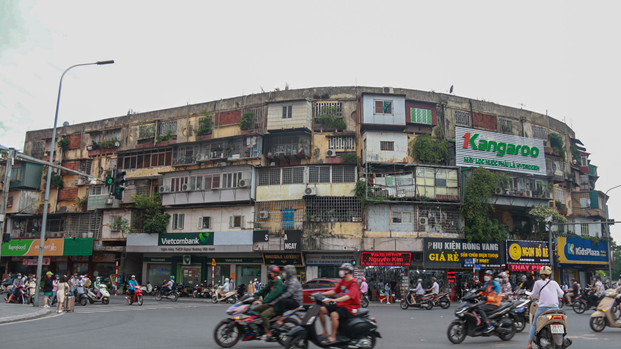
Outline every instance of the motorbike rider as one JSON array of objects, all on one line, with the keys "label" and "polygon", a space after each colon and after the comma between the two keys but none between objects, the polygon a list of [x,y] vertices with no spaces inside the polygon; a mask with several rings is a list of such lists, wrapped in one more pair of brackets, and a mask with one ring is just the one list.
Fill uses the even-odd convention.
[{"label": "motorbike rider", "polygon": [[432,278],[433,283],[432,287],[426,290],[426,292],[432,291],[431,292],[431,294],[436,295],[439,293],[439,286],[437,282],[437,278],[435,277]]},{"label": "motorbike rider", "polygon": [[502,272],[499,274],[501,287],[502,296],[502,300],[503,302],[507,302],[513,300],[513,293],[511,284],[508,276],[506,272]]},{"label": "motorbike rider", "polygon": [[70,291],[71,295],[76,296],[77,292],[77,288],[79,285],[78,274],[76,273],[75,272],[73,276],[70,280]]},{"label": "motorbike rider", "polygon": [[412,291],[410,296],[413,304],[416,304],[416,299],[420,296],[424,295],[425,291],[422,285],[422,279],[419,278],[417,281],[417,285],[415,289],[411,290]]},{"label": "motorbike rider", "polygon": [[522,286],[521,288],[527,291],[532,291],[535,282],[534,279],[532,272],[527,275],[522,276],[522,282],[523,280]]},{"label": "motorbike rider", "polygon": [[174,276],[171,275],[169,281],[164,283],[162,286],[162,294],[166,296],[167,295],[172,291],[174,284]]},{"label": "motorbike rider", "polygon": [[19,288],[24,287],[24,284],[21,273],[18,273],[16,278],[14,279],[13,284],[14,287],[11,294],[6,303],[11,303],[12,300],[17,296],[18,292],[20,292]]},{"label": "motorbike rider", "polygon": [[571,282],[571,288],[565,294],[565,296],[567,300],[570,304],[573,302],[574,298],[580,294],[580,286],[576,279],[572,277]]},{"label": "motorbike rider", "polygon": [[551,268],[548,266],[543,266],[539,272],[541,280],[539,280],[534,284],[532,292],[528,299],[539,299],[538,307],[532,321],[528,341],[527,349],[532,349],[532,342],[534,339],[536,331],[536,320],[541,313],[549,310],[558,309],[559,303],[559,299],[562,298],[564,293],[556,281],[549,279],[552,272]]},{"label": "motorbike rider", "polygon": [[275,329],[283,325],[284,321],[283,315],[285,311],[295,309],[302,305],[303,301],[303,293],[301,285],[296,276],[297,272],[294,265],[286,265],[283,269],[283,279],[285,279],[285,283],[286,291],[268,304],[275,305],[275,308],[279,317],[274,325]]},{"label": "motorbike rider", "polygon": [[487,325],[483,331],[483,333],[489,333],[494,330],[494,326],[490,322],[487,316],[488,311],[490,313],[496,310],[500,306],[502,294],[500,284],[493,279],[493,270],[487,270],[484,278],[485,282],[484,287],[484,291],[480,293],[484,296],[485,303],[479,304],[476,308],[479,315],[482,321],[486,323]]},{"label": "motorbike rider", "polygon": [[95,281],[93,285],[94,287],[94,291],[96,295],[97,298],[99,298],[101,297],[101,293],[99,289],[101,285],[101,277],[99,276],[97,276]]},{"label": "motorbike rider", "polygon": [[135,275],[131,275],[131,279],[128,282],[128,294],[129,296],[133,296],[137,286],[137,283]]},{"label": "motorbike rider", "polygon": [[478,289],[482,287],[482,284],[479,279],[478,276],[474,276],[473,279],[473,287],[474,289]]},{"label": "motorbike rider", "polygon": [[220,297],[224,297],[226,294],[227,293],[231,291],[231,284],[229,280],[229,278],[225,278],[225,282],[221,287],[221,288],[219,292]]},{"label": "motorbike rider", "polygon": [[366,297],[368,290],[368,285],[365,277],[363,277],[361,278],[360,289],[361,295],[365,296]]},{"label": "motorbike rider", "polygon": [[600,279],[599,275],[594,275],[593,278],[594,282],[594,286],[589,286],[589,288],[595,292],[590,294],[588,298],[589,298],[589,303],[592,304],[598,304],[599,299],[601,299],[605,293],[605,289]]},{"label": "motorbike rider", "polygon": [[[358,314],[361,299],[360,290],[356,281],[353,277],[354,269],[350,263],[345,263],[340,266],[339,275],[341,280],[334,290],[323,292],[322,295],[328,297],[338,294],[344,294],[340,297],[335,299],[330,299],[328,305],[322,307],[320,313],[320,320],[323,328],[323,332],[322,336],[327,337],[321,344],[328,345],[336,341],[336,336],[340,321],[344,322],[348,319]],[[328,337],[325,315],[329,314],[332,326],[332,332]]]},{"label": "motorbike rider", "polygon": [[270,265],[267,270],[268,274],[268,283],[257,292],[253,293],[253,297],[257,299],[262,296],[264,300],[257,300],[253,302],[253,305],[259,305],[252,310],[256,313],[259,313],[262,320],[265,334],[263,339],[270,340],[272,336],[270,325],[270,319],[276,315],[277,311],[271,303],[277,298],[287,291],[281,279],[277,277],[280,272],[280,268],[275,265]]}]

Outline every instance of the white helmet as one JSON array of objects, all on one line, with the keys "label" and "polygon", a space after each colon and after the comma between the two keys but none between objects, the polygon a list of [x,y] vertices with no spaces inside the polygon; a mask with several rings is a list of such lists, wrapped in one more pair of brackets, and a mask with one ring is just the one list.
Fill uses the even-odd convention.
[{"label": "white helmet", "polygon": [[225,282],[229,282],[229,278],[225,278]]}]

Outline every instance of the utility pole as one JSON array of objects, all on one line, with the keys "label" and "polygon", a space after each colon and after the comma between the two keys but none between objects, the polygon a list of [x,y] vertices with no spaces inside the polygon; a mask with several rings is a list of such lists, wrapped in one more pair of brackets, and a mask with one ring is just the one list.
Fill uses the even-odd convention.
[{"label": "utility pole", "polygon": [[9,190],[12,170],[13,163],[15,158],[15,148],[10,148],[8,153],[7,162],[4,175],[2,195],[2,200],[0,204],[0,259],[2,256],[2,244],[4,240],[5,229],[6,221],[6,215],[8,203]]}]

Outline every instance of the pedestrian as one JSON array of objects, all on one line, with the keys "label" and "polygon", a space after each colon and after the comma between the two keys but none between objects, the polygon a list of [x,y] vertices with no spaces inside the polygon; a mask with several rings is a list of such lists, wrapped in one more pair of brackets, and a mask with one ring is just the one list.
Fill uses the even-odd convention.
[{"label": "pedestrian", "polygon": [[387,304],[390,304],[390,301],[389,303],[391,293],[390,292],[390,284],[388,283],[387,282],[384,286],[384,288]]},{"label": "pedestrian", "polygon": [[70,286],[67,280],[67,277],[63,275],[59,280],[58,285],[57,295],[58,299],[57,308],[58,313],[62,313],[65,310],[64,305],[65,300],[68,295],[70,288]]},{"label": "pedestrian", "polygon": [[48,308],[50,307],[48,303],[51,296],[52,295],[53,285],[51,278],[52,274],[51,272],[47,272],[45,278],[43,279],[44,283],[43,287],[44,297],[44,308]]},{"label": "pedestrian", "polygon": [[52,296],[49,302],[50,307],[52,305],[57,296],[58,286],[59,280],[60,278],[58,274],[56,274],[52,282],[53,283]]},{"label": "pedestrian", "polygon": [[249,282],[246,290],[247,293],[252,295],[253,294],[256,292],[254,285],[252,282]]}]

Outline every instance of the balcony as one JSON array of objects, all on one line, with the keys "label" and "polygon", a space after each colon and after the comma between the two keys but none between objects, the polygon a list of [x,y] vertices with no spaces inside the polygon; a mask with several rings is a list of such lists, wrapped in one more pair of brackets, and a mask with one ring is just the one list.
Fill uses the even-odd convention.
[{"label": "balcony", "polygon": [[[101,239],[102,213],[79,213],[75,214],[52,214],[48,216],[46,233],[46,237],[51,238],[92,238],[96,239]],[[25,217],[15,217],[11,219],[7,228],[7,233],[10,233],[12,238],[17,239],[34,239],[40,237],[41,223],[41,217],[27,216]]]},{"label": "balcony", "polygon": [[460,198],[458,175],[458,170],[454,168],[441,168],[418,166],[415,171],[396,175],[388,174],[376,173],[377,177],[370,179],[369,192],[369,200],[421,201],[426,201],[459,202]]},{"label": "balcony", "polygon": [[300,159],[305,159],[310,157],[310,136],[304,135],[298,136],[276,137],[269,140],[266,147],[266,156],[269,160],[278,163],[285,162],[290,165],[292,160],[298,163]]},{"label": "balcony", "polygon": [[572,211],[574,216],[593,217],[606,218],[606,206],[607,196],[603,193],[599,191],[581,191],[572,193]]},{"label": "balcony", "polygon": [[205,162],[216,161],[227,161],[232,162],[246,159],[259,158],[262,150],[262,136],[250,135],[224,141],[215,141],[199,144],[179,146],[173,151],[173,161],[172,166],[180,167],[194,165]]}]

